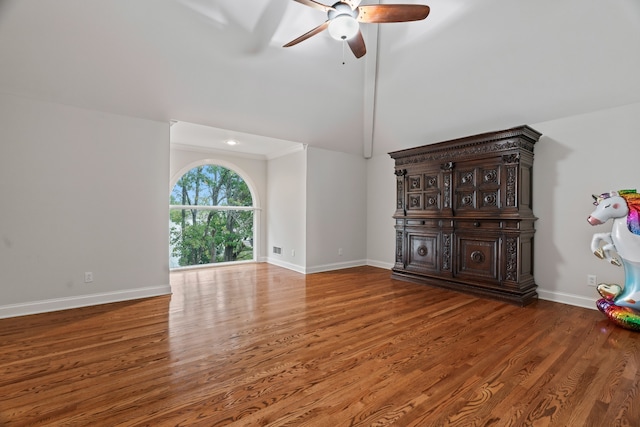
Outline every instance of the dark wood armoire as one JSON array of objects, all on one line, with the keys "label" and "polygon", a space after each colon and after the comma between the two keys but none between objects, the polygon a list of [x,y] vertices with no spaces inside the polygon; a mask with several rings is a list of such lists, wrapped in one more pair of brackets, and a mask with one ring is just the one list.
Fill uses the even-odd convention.
[{"label": "dark wood armoire", "polygon": [[395,161],[395,174],[397,178],[397,193],[395,218],[396,240],[395,260],[392,277],[495,298],[520,305],[525,305],[537,299],[536,286],[533,275],[534,216],[532,202],[532,186],[534,146],[542,134],[525,125],[519,127],[462,138],[389,153]]}]

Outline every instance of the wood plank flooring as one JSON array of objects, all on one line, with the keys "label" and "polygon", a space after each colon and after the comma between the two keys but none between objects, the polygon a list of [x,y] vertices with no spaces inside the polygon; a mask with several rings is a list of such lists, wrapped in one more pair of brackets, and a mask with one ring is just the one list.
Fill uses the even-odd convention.
[{"label": "wood plank flooring", "polygon": [[0,320],[0,426],[424,426],[640,426],[640,334],[613,326],[599,312],[540,300],[525,308],[391,279],[389,270],[361,267],[306,276],[267,264],[246,265],[171,273],[173,296],[134,301]]}]

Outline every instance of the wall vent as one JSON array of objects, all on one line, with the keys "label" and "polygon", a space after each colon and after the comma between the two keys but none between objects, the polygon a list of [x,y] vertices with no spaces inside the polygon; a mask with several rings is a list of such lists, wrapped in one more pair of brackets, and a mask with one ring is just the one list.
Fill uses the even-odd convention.
[{"label": "wall vent", "polygon": [[275,247],[274,245],[273,249],[273,253],[276,254],[280,254],[282,253],[282,249],[279,247]]}]

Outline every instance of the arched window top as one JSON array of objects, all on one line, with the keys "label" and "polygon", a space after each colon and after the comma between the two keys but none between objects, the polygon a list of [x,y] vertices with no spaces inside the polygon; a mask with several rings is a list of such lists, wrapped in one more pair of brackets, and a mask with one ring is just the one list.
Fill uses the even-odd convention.
[{"label": "arched window top", "polygon": [[170,195],[170,204],[186,206],[240,206],[247,207],[253,205],[251,193],[245,181],[235,172],[223,166],[210,164],[205,164],[191,169],[179,178]]}]

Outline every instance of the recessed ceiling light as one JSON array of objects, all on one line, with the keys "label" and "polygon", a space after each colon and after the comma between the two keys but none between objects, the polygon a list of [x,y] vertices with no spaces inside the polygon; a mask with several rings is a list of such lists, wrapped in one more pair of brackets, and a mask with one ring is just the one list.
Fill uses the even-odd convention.
[{"label": "recessed ceiling light", "polygon": [[234,140],[227,140],[226,143],[228,145],[233,146],[238,144],[238,142]]}]

